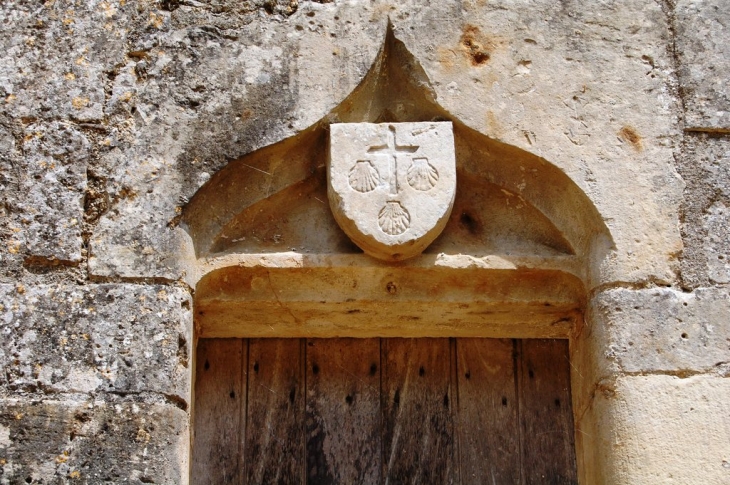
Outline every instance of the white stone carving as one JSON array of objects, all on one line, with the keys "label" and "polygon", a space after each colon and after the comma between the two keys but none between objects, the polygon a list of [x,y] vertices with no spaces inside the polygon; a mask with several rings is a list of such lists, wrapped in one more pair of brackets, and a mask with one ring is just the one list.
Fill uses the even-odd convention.
[{"label": "white stone carving", "polygon": [[349,176],[349,182],[351,187],[359,192],[369,192],[375,189],[379,183],[380,179],[379,174],[370,161],[366,160],[360,160],[362,161],[357,161],[350,171]]},{"label": "white stone carving", "polygon": [[448,220],[455,196],[456,182],[455,153],[452,123],[448,122],[420,122],[416,123],[359,123],[330,125],[330,157],[328,171],[328,194],[335,219],[349,237],[368,254],[384,260],[401,260],[420,254],[440,233]]},{"label": "white stone carving", "polygon": [[435,167],[429,163],[427,158],[414,158],[411,165],[408,170],[407,175],[409,184],[415,189],[423,191],[429,190],[434,187],[438,179],[438,172]]},{"label": "white stone carving", "polygon": [[408,213],[398,201],[389,201],[380,211],[378,215],[378,220],[380,228],[387,234],[393,236],[401,234],[407,230],[410,226],[410,216]]}]

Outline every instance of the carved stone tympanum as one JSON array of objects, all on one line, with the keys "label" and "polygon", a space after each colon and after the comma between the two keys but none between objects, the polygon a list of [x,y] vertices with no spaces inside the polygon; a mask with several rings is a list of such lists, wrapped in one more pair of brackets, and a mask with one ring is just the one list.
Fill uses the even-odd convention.
[{"label": "carved stone tympanum", "polygon": [[454,201],[456,184],[455,153],[452,123],[448,122],[419,122],[415,123],[366,123],[332,124],[330,128],[330,157],[328,173],[328,191],[331,208],[338,223],[347,235],[366,253],[383,260],[401,260],[420,254],[442,231],[449,217]]}]

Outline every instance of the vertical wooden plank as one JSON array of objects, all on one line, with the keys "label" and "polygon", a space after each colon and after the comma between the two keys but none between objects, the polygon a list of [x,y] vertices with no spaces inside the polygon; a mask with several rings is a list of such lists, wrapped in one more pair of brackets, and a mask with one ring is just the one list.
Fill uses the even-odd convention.
[{"label": "vertical wooden plank", "polygon": [[462,484],[460,461],[459,427],[458,414],[457,415],[458,407],[459,393],[458,380],[457,343],[457,338],[450,337],[449,340],[450,366],[449,376],[450,382],[450,392],[453,397],[450,401],[451,405],[452,432],[454,445],[453,452],[453,462],[454,466],[453,479],[453,483]]},{"label": "vertical wooden plank", "polygon": [[514,341],[510,339],[457,338],[458,396],[458,416],[460,459],[460,475],[462,484],[520,484],[520,462],[518,408],[515,381]]},{"label": "vertical wooden plank", "polygon": [[241,419],[241,408],[245,402],[245,382],[242,374],[246,359],[246,341],[241,339],[201,339],[198,343],[196,354],[196,373],[194,411],[194,432],[192,460],[192,483],[205,485],[228,484],[242,484],[242,464],[240,458],[239,447],[243,434]]},{"label": "vertical wooden plank", "polygon": [[571,399],[568,340],[533,340],[527,339],[521,341],[521,369],[519,377],[520,397],[520,419],[522,427],[523,471],[524,484],[572,485],[577,484],[573,418]]},{"label": "vertical wooden plank", "polygon": [[392,484],[449,484],[455,482],[455,443],[453,425],[450,373],[451,372],[449,339],[384,339],[382,343],[383,353],[382,385],[383,435],[383,483]]},{"label": "vertical wooden plank", "polygon": [[380,482],[381,452],[380,428],[380,343],[378,339],[344,339],[312,339],[307,342],[306,371],[307,393],[306,402],[307,448],[307,482],[314,485],[349,484],[376,484]]},{"label": "vertical wooden plank", "polygon": [[275,483],[285,485],[304,483],[304,386],[303,363],[303,341],[299,339],[251,339],[249,344],[248,393],[245,458],[247,484]]}]

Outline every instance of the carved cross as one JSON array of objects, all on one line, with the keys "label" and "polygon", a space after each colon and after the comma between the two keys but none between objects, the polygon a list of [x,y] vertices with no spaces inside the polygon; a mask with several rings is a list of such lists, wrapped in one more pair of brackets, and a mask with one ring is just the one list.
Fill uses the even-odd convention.
[{"label": "carved cross", "polygon": [[368,153],[383,153],[389,156],[390,160],[389,181],[389,191],[391,195],[398,195],[397,165],[397,157],[399,153],[413,153],[417,151],[420,146],[414,145],[398,145],[396,138],[396,131],[394,126],[390,125],[388,132],[386,145],[379,145],[368,148]]}]

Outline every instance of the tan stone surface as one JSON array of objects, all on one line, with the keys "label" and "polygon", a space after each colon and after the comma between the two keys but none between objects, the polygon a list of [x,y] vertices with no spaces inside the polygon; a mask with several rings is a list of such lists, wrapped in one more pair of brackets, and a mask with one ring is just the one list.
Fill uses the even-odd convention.
[{"label": "tan stone surface", "polygon": [[1,484],[46,483],[152,483],[184,485],[188,483],[189,422],[186,412],[171,404],[136,402],[107,402],[93,399],[81,400],[47,400],[31,402],[23,400],[0,400],[0,464],[3,472],[0,478]]},{"label": "tan stone surface", "polygon": [[577,437],[580,451],[578,458],[582,473],[582,483],[597,485],[627,485],[692,484],[725,485],[730,479],[730,379],[710,376],[698,376],[684,379],[668,376],[650,376],[620,377],[613,386],[597,389],[592,407],[577,419]]},{"label": "tan stone surface", "polygon": [[260,268],[230,267],[209,273],[197,286],[195,314],[197,335],[204,337],[329,337],[338,336],[361,337],[442,337],[446,336],[567,338],[570,334],[580,313],[582,286],[578,278],[556,271],[498,270],[475,267],[465,268],[395,267],[383,264],[376,266],[281,268]]},{"label": "tan stone surface", "polygon": [[685,246],[682,252],[680,263],[683,287],[689,289],[716,284],[725,284],[730,282],[730,224],[728,224],[728,209],[730,205],[730,138],[701,134],[691,134],[686,137],[682,152],[677,158],[679,171],[686,183],[685,195],[682,207],[681,228]]},{"label": "tan stone surface", "polygon": [[[180,277],[184,269],[175,266],[168,256],[181,242],[170,232],[180,208],[206,180],[230,160],[296,134],[326,116],[358,86],[376,58],[390,17],[395,34],[424,66],[424,86],[449,113],[485,135],[534,153],[561,168],[589,195],[609,225],[618,251],[603,263],[603,281],[674,280],[680,241],[676,223],[681,184],[671,166],[679,105],[671,89],[670,37],[666,16],[657,3],[629,0],[583,8],[536,0],[517,4],[505,0],[484,5],[451,1],[433,3],[426,8],[419,2],[342,4],[306,2],[269,16],[241,6],[215,8],[201,4],[181,4],[169,10],[116,5],[113,12],[91,6],[87,15],[75,13],[66,20],[75,22],[73,72],[55,74],[48,104],[71,88],[85,79],[80,92],[95,112],[82,117],[95,122],[103,110],[110,124],[95,141],[100,157],[92,163],[100,192],[109,194],[110,207],[98,216],[98,228],[91,231],[92,272],[100,278]],[[34,101],[45,96],[42,83],[36,88],[10,70],[4,88],[16,98],[13,105],[36,117],[44,114]],[[13,38],[11,57],[38,63],[38,49],[24,42],[33,33],[31,22]],[[38,14],[55,28],[57,44],[65,35],[62,12],[49,9]],[[262,174],[248,168],[253,184],[274,185],[282,171]],[[118,20],[108,24],[108,44],[95,42],[110,13]],[[85,90],[92,94],[106,89],[112,94],[103,106]],[[200,25],[209,25],[217,33],[209,46]],[[103,72],[114,73],[99,87]]]},{"label": "tan stone surface", "polygon": [[722,373],[729,371],[730,355],[730,292],[727,288],[701,288],[689,293],[666,288],[641,290],[618,289],[600,293],[592,300],[587,316],[595,339],[601,342],[603,348],[595,358],[608,360],[620,372],[635,373],[668,372],[682,374],[717,371]]},{"label": "tan stone surface", "polygon": [[26,395],[35,397],[69,393],[150,393],[167,396],[187,408],[190,402],[193,343],[190,296],[185,290],[173,287],[124,284],[78,285],[7,285],[0,285],[0,327],[3,333],[0,339],[0,364],[4,378],[0,383],[0,396]]},{"label": "tan stone surface", "polygon": [[[177,280],[185,274],[182,255],[185,238],[182,230],[176,230],[172,222],[179,212],[179,201],[169,195],[180,190],[178,173],[170,157],[177,156],[177,150],[165,145],[162,149],[142,149],[137,146],[124,150],[115,148],[104,155],[95,170],[104,178],[104,197],[109,201],[106,211],[100,213],[89,241],[89,251],[88,266],[90,275],[95,278],[135,278],[149,276],[171,280]],[[163,130],[154,129],[149,135],[164,143],[171,135]]]},{"label": "tan stone surface", "polygon": [[[671,40],[668,18],[659,3],[642,1],[592,2],[587,9],[583,3],[561,4],[545,0],[514,3],[510,1],[449,3],[406,16],[412,7],[407,3],[393,7],[392,18],[406,17],[394,22],[396,34],[422,63],[440,103],[447,111],[486,135],[536,154],[561,168],[587,193],[605,220],[614,239],[616,252],[601,263],[601,282],[657,280],[670,283],[676,280],[677,254],[681,248],[677,219],[682,184],[673,167],[674,137],[679,136],[678,121],[681,106],[674,94],[673,61],[667,45]],[[445,27],[459,23],[461,30]]]},{"label": "tan stone surface", "polygon": [[730,33],[727,26],[730,21],[730,13],[724,0],[680,0],[676,2],[674,23],[677,35],[676,46],[680,62],[679,71],[680,86],[686,109],[686,124],[689,129],[701,131],[719,131],[727,133],[730,129],[730,87],[727,82],[730,77]]}]

